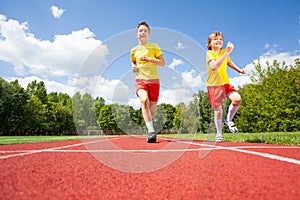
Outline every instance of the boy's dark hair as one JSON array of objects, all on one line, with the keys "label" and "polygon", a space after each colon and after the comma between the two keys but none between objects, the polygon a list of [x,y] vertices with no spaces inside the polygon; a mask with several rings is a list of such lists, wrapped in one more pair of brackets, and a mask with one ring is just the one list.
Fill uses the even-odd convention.
[{"label": "boy's dark hair", "polygon": [[137,30],[141,25],[145,25],[148,29],[150,34],[150,28],[148,24],[144,21],[141,22],[137,24]]},{"label": "boy's dark hair", "polygon": [[221,36],[223,39],[223,36],[221,32],[216,31],[211,34],[210,35],[208,39],[207,46],[208,50],[212,50],[212,47],[210,43],[211,43],[212,39],[218,36]]}]

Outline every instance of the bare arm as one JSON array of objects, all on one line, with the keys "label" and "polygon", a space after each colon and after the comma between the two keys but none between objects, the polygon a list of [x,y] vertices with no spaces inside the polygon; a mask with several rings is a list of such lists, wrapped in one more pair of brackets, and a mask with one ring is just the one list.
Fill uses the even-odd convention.
[{"label": "bare arm", "polygon": [[228,66],[235,70],[239,73],[244,74],[246,74],[246,71],[239,68],[234,62],[230,60],[227,64],[228,64]]},{"label": "bare arm", "polygon": [[212,70],[217,70],[222,64],[225,60],[230,54],[232,51],[234,47],[234,46],[231,42],[227,42],[229,43],[227,44],[226,49],[223,55],[217,60],[209,60],[208,63]]},{"label": "bare arm", "polygon": [[136,63],[137,62],[132,62],[132,70],[135,74],[138,70]]}]

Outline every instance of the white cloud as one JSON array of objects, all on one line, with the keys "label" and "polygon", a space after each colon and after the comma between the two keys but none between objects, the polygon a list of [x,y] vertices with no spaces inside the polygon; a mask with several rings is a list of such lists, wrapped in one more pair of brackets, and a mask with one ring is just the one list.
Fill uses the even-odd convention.
[{"label": "white cloud", "polygon": [[50,7],[52,8],[51,9],[53,17],[58,19],[61,18],[62,15],[65,11],[65,9],[58,8],[58,7],[54,5]]},{"label": "white cloud", "polygon": [[35,80],[38,82],[39,82],[43,81],[45,85],[47,92],[47,93],[54,92],[58,92],[65,93],[71,96],[73,96],[74,92],[74,87],[61,83],[53,81],[51,81],[47,79],[43,79],[36,76],[29,76],[27,77],[22,77],[24,78],[16,77],[9,77],[5,79],[8,81],[13,81],[17,79],[21,87],[24,87],[22,88],[26,89],[27,85],[33,81]]},{"label": "white cloud", "polygon": [[[264,68],[267,66],[265,62],[269,62],[271,65],[273,61],[276,60],[281,63],[285,62],[287,66],[292,65],[294,65],[294,61],[295,59],[300,57],[300,52],[278,52],[273,49],[272,49],[268,51],[261,56],[259,58],[261,66]],[[252,71],[255,69],[253,63],[246,65],[245,69],[247,72],[247,74],[252,74]],[[258,63],[258,59],[257,59],[252,62],[257,63]]]},{"label": "white cloud", "polygon": [[281,45],[276,44],[272,44],[266,43],[265,45],[265,49],[273,49],[278,47]]},{"label": "white cloud", "polygon": [[81,29],[83,30],[74,31],[70,34],[64,35],[56,35],[53,41],[46,40],[42,40],[35,38],[34,34],[30,33],[27,22],[19,23],[18,21],[10,19],[8,21],[5,16],[0,15],[0,60],[7,62],[12,64],[17,75],[36,75],[45,78],[52,76],[71,76],[76,74],[81,65],[90,54],[97,48],[98,53],[97,62],[97,67],[106,64],[106,55],[108,54],[108,50],[106,46],[102,44],[102,42],[94,38],[94,34],[87,28]]},{"label": "white cloud", "polygon": [[182,64],[183,64],[183,61],[180,59],[173,58],[172,62],[168,67],[172,69],[176,68],[174,67]]},{"label": "white cloud", "polygon": [[258,63],[258,59],[260,60],[260,64],[262,68],[266,68],[267,67],[266,62],[269,62],[271,65],[275,59],[278,62],[282,64],[284,61],[286,65],[289,66],[291,65],[294,66],[294,61],[296,58],[300,58],[300,53],[299,51],[291,52],[278,52],[272,48],[265,53],[257,59],[255,60],[250,64],[246,65],[245,69],[247,74],[242,76],[236,77],[230,79],[231,84],[236,87],[246,85],[244,84],[251,83],[250,77],[255,69],[253,62],[256,64]]},{"label": "white cloud", "polygon": [[101,97],[105,99],[107,103],[113,103],[126,104],[128,101],[131,92],[129,88],[123,81],[115,79],[114,80],[110,80],[106,78],[99,76],[95,76],[91,77],[84,77],[74,78],[69,81],[69,85],[71,85],[75,88],[77,88],[78,92],[83,93],[89,93],[94,97]]},{"label": "white cloud", "polygon": [[195,70],[194,69],[188,72],[183,72],[182,74],[182,78],[187,82],[190,87],[194,88],[198,88],[199,86],[204,84],[204,81],[202,80],[201,73],[197,74]]},{"label": "white cloud", "polygon": [[237,90],[239,86],[241,87],[249,83],[251,83],[250,76],[248,75],[244,75],[246,76],[240,76],[232,78],[230,78],[230,84],[233,85]]},{"label": "white cloud", "polygon": [[185,49],[185,45],[184,47],[183,45],[180,41],[177,42],[177,46],[174,48],[178,50]]},{"label": "white cloud", "polygon": [[141,108],[139,107],[141,106],[140,101],[138,97],[137,98],[133,98],[129,99],[128,104],[128,105],[133,107],[135,109]]},{"label": "white cloud", "polygon": [[[71,96],[73,96],[75,92],[79,92],[82,94],[86,93],[90,93],[94,97],[100,97],[104,98],[107,103],[113,103],[126,104],[129,102],[127,101],[134,102],[129,99],[130,92],[128,87],[120,80],[111,80],[101,77],[95,76],[87,78],[88,77],[82,77],[77,79],[73,78],[68,81],[68,84],[65,84],[50,80],[41,78],[37,76],[28,76],[23,78],[17,77],[8,77],[4,79],[9,82],[13,81],[17,79],[22,88],[26,88],[28,84],[35,80],[38,82],[43,81],[46,87],[47,93],[54,92],[58,92],[65,93]],[[136,102],[135,104],[140,103]]]},{"label": "white cloud", "polygon": [[158,104],[165,103],[170,104],[174,106],[181,102],[187,103],[191,100],[193,93],[193,91],[183,87],[182,88],[170,89],[163,90],[160,92],[160,96],[158,102]]}]

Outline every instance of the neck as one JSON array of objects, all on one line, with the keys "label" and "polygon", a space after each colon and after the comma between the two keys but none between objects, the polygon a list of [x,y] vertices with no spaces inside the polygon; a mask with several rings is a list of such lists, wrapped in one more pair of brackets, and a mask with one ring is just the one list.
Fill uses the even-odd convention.
[{"label": "neck", "polygon": [[141,45],[143,45],[147,44],[147,41],[139,41],[140,46]]},{"label": "neck", "polygon": [[220,48],[211,49],[214,51],[214,52],[219,54],[221,49]]},{"label": "neck", "polygon": [[144,45],[148,43],[148,40],[145,38],[143,38],[139,40],[139,44],[142,45]]}]

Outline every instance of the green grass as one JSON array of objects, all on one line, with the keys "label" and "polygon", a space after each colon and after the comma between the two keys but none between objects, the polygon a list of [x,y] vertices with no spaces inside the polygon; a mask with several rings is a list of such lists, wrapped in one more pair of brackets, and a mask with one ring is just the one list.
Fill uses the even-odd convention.
[{"label": "green grass", "polygon": [[[271,132],[269,133],[240,133],[236,134],[228,133],[223,134],[223,140],[227,142],[243,142],[256,143],[275,144],[296,145],[300,146],[300,132]],[[198,140],[214,140],[215,138],[215,134],[203,134],[197,133],[199,134],[188,134],[174,135],[176,134],[168,135],[164,135],[162,136],[171,137],[184,138]]]},{"label": "green grass", "polygon": [[[300,132],[275,132],[273,133],[241,133],[235,134],[227,133],[223,134],[223,140],[227,142],[241,142],[258,143],[273,144],[296,145],[300,146]],[[83,136],[0,136],[0,145],[13,144],[29,143],[36,142],[46,142],[66,140],[74,140],[81,139]],[[203,140],[215,140],[215,134],[205,134],[199,133],[197,134],[160,134],[159,137],[173,137],[186,139]],[[85,136],[85,138],[100,137],[102,136]]]},{"label": "green grass", "polygon": [[31,143],[34,142],[49,142],[54,141],[69,140],[73,140],[80,139],[80,137],[78,136],[1,136],[0,139],[0,145],[13,144]]}]

